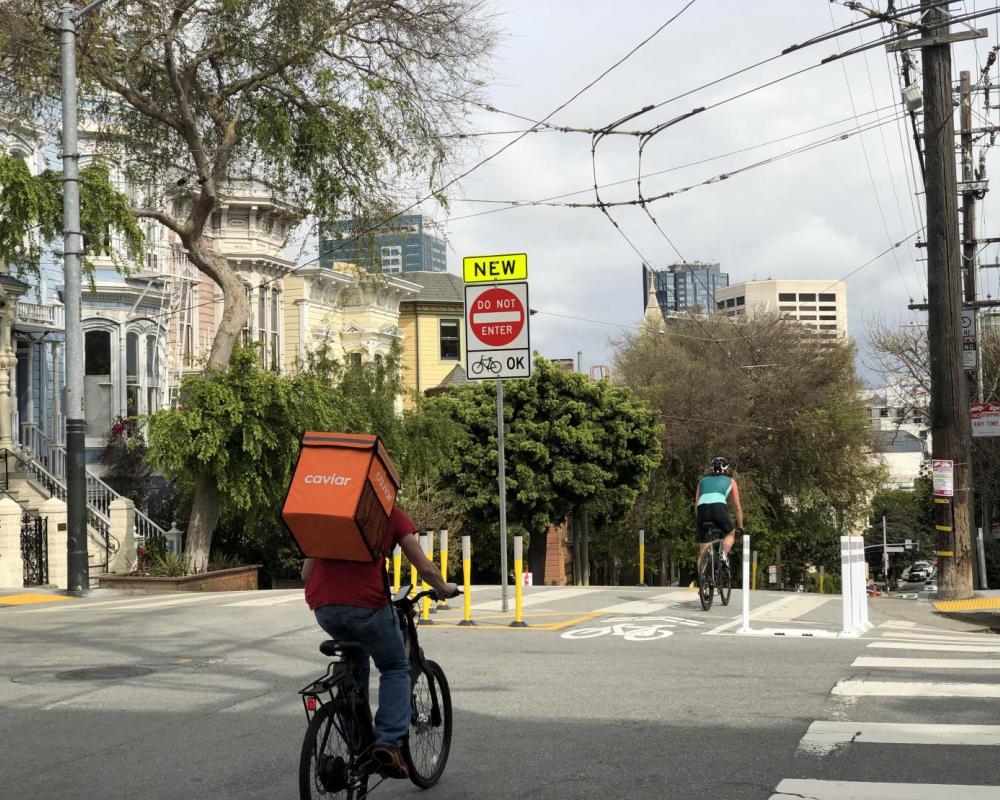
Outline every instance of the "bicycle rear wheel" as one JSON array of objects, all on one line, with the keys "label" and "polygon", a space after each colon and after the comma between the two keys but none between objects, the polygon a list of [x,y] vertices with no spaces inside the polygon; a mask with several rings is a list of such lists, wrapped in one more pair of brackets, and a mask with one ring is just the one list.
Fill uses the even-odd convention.
[{"label": "bicycle rear wheel", "polygon": [[713,599],[712,566],[712,561],[710,555],[706,554],[704,558],[698,574],[698,583],[699,597],[703,610],[708,610],[712,607]]},{"label": "bicycle rear wheel", "polygon": [[412,707],[411,726],[403,747],[403,756],[410,773],[410,780],[421,788],[429,788],[439,780],[447,763],[452,735],[452,710],[449,686],[442,669],[436,662],[427,660],[414,681],[412,689]]},{"label": "bicycle rear wheel", "polygon": [[732,581],[730,565],[724,562],[719,565],[717,586],[720,599],[723,606],[728,606],[731,597]]},{"label": "bicycle rear wheel", "polygon": [[367,796],[368,774],[360,769],[356,759],[344,737],[344,733],[332,702],[320,706],[311,719],[304,738],[300,759],[299,782],[301,800],[312,800],[322,798],[333,800],[365,800]]}]

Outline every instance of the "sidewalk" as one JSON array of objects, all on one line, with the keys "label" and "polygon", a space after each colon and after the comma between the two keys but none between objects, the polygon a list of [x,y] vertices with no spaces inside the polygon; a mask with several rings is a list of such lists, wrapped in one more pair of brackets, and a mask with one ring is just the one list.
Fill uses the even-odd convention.
[{"label": "sidewalk", "polygon": [[954,619],[980,623],[989,627],[1000,628],[1000,590],[975,591],[973,598],[961,600],[932,600],[931,603],[936,612]]}]

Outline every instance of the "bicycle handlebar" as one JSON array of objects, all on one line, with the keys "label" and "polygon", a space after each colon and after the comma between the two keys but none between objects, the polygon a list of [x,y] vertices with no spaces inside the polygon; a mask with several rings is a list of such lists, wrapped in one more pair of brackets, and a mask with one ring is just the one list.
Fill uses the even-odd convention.
[{"label": "bicycle handlebar", "polygon": [[[423,598],[428,597],[432,600],[439,601],[442,599],[438,594],[436,590],[430,589],[418,593],[412,597],[404,597],[393,602],[400,604],[405,604],[411,607],[415,606]],[[462,590],[456,589],[456,591],[446,599],[457,597],[463,594]]]}]

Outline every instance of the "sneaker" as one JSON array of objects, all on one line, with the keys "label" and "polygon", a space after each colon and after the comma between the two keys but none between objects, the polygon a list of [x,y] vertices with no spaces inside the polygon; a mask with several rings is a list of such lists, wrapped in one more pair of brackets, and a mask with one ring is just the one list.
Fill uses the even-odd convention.
[{"label": "sneaker", "polygon": [[372,751],[372,757],[377,767],[377,771],[386,778],[405,779],[409,777],[408,769],[402,757],[400,748],[386,744],[376,744]]}]

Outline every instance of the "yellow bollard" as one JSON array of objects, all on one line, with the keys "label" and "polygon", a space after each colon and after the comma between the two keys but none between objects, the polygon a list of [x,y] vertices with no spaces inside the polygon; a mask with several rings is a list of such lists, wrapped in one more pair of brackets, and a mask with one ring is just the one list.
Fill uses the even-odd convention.
[{"label": "yellow bollard", "polygon": [[393,582],[392,586],[394,595],[400,590],[401,571],[401,549],[398,544],[394,547],[392,556],[393,568]]},{"label": "yellow bollard", "polygon": [[758,554],[756,550],[752,554],[752,563],[751,574],[752,590],[756,590],[758,567]]},{"label": "yellow bollard", "polygon": [[640,528],[639,533],[639,563],[638,574],[639,574],[638,587],[646,586],[644,579],[645,538],[644,530]]},{"label": "yellow bollard", "polygon": [[471,626],[475,624],[471,617],[471,538],[467,535],[462,535],[463,578],[464,604],[464,619],[458,624],[462,626]]},{"label": "yellow bollard", "polygon": [[819,567],[819,578],[818,576],[819,593],[822,594],[824,593],[825,571],[824,565]]},{"label": "yellow bollard", "polygon": [[417,572],[416,567],[411,564],[410,573],[410,583],[411,589],[409,595],[411,597],[417,593],[418,589],[418,576]]},{"label": "yellow bollard", "polygon": [[510,625],[510,627],[528,627],[523,620],[523,602],[522,598],[523,588],[523,559],[522,536],[514,536],[514,560],[515,582],[515,619]]},{"label": "yellow bollard", "polygon": [[[433,563],[434,561],[434,532],[431,530],[427,530],[426,533],[428,545],[425,551],[428,559]],[[428,600],[429,613],[432,614],[436,613],[436,604],[432,603]],[[430,588],[426,582],[422,585],[426,588]]]},{"label": "yellow bollard", "polygon": [[[443,579],[446,583],[448,580],[448,533],[447,529],[441,529],[440,534],[439,550],[440,552],[440,567]],[[448,610],[449,606],[446,599],[442,598],[437,605],[437,609],[441,609]]]},{"label": "yellow bollard", "polygon": [[[421,601],[422,608],[421,613],[420,624],[434,624],[430,617],[430,610],[431,602],[429,597],[424,597]],[[430,535],[428,531],[422,538],[422,544],[425,555],[430,559],[431,557],[431,550]],[[422,584],[422,591],[428,591],[430,587],[425,580]]]}]

